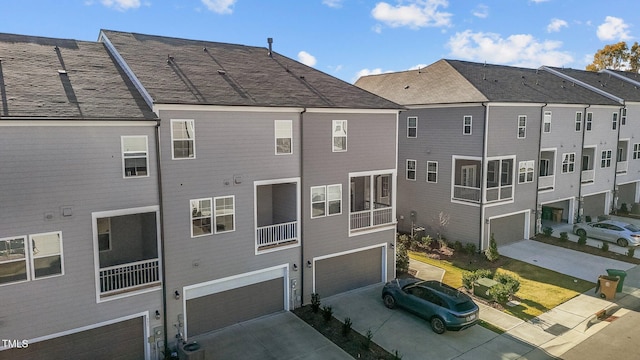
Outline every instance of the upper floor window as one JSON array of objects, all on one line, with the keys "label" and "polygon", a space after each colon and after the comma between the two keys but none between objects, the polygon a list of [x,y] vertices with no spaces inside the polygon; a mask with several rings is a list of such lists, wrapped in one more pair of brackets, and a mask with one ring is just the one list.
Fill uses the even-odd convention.
[{"label": "upper floor window", "polygon": [[194,120],[175,120],[171,120],[172,155],[172,159],[190,159],[195,158],[195,143]]},{"label": "upper floor window", "polygon": [[633,149],[633,154],[632,156],[634,160],[639,159],[640,159],[640,143],[635,143]]},{"label": "upper floor window", "polygon": [[53,232],[49,233],[35,234],[29,236],[31,245],[31,274],[33,279],[48,277],[63,274],[62,238],[61,232]]},{"label": "upper floor window", "polygon": [[121,148],[122,152],[124,177],[141,177],[148,176],[148,140],[147,136],[121,136]]},{"label": "upper floor window", "polygon": [[612,150],[603,150],[601,153],[601,168],[611,167],[612,155]]},{"label": "upper floor window", "polygon": [[99,251],[108,251],[112,249],[111,238],[110,233],[111,235],[111,223],[110,218],[97,218],[97,227],[98,245]]},{"label": "upper floor window", "polygon": [[332,127],[332,136],[333,152],[340,152],[347,151],[347,120],[333,120]]},{"label": "upper floor window", "polygon": [[522,139],[526,137],[526,132],[527,116],[523,115],[519,115],[521,116],[518,116],[518,130],[517,137],[518,139]]},{"label": "upper floor window", "polygon": [[590,131],[592,130],[593,114],[592,112],[587,112],[586,117],[586,126],[585,124],[586,131]]},{"label": "upper floor window", "polygon": [[612,130],[617,130],[618,122],[618,113],[613,113],[612,116]]},{"label": "upper floor window", "polygon": [[533,182],[534,174],[534,166],[535,162],[534,160],[531,160],[527,161],[520,161],[519,163],[518,178],[518,182],[521,183],[526,183]]},{"label": "upper floor window", "polygon": [[410,159],[406,160],[406,179],[409,180],[416,180],[416,165],[417,161],[415,160],[408,160]]},{"label": "upper floor window", "polygon": [[311,217],[313,218],[341,214],[342,210],[342,184],[335,184],[333,185],[311,187]]},{"label": "upper floor window", "polygon": [[416,117],[408,117],[407,120],[407,137],[410,138],[416,138],[417,136],[417,128],[418,118]]},{"label": "upper floor window", "polygon": [[426,181],[428,182],[437,183],[438,167],[438,162],[436,161],[427,161],[427,170]]},{"label": "upper floor window", "polygon": [[221,233],[233,231],[235,230],[235,196],[225,196],[223,197],[218,197],[214,198],[215,210],[215,233]]},{"label": "upper floor window", "polygon": [[0,285],[49,277],[63,274],[63,262],[62,239],[61,232],[53,232],[29,235],[28,239],[24,236],[0,239]]},{"label": "upper floor window", "polygon": [[13,238],[8,238],[0,239],[0,285],[16,282],[25,281],[29,279],[27,257],[28,251],[25,237],[17,237]]},{"label": "upper floor window", "polygon": [[471,135],[472,133],[472,116],[468,115],[463,117],[463,135]]},{"label": "upper floor window", "polygon": [[575,166],[575,153],[564,153],[562,156],[562,173],[570,173],[574,172]]},{"label": "upper floor window", "polygon": [[284,154],[292,154],[292,120],[274,120],[275,134],[275,152],[277,155]]},{"label": "upper floor window", "polygon": [[622,125],[626,125],[627,111],[626,107],[625,109],[624,107],[621,112],[620,123]]},{"label": "upper floor window", "polygon": [[191,237],[203,236],[212,234],[212,198],[205,198],[203,199],[199,199],[191,200]]},{"label": "upper floor window", "polygon": [[582,112],[576,112],[575,121],[575,131],[581,131],[582,119]]},{"label": "upper floor window", "polygon": [[543,121],[543,132],[546,133],[550,133],[551,131],[551,127],[552,113],[553,112],[548,111],[544,112]]}]

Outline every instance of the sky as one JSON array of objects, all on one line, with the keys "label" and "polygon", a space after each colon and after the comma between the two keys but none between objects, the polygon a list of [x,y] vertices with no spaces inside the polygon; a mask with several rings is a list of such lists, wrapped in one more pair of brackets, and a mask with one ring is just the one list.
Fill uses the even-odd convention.
[{"label": "sky", "polygon": [[96,41],[101,29],[228,43],[267,47],[267,38],[273,38],[273,50],[350,83],[365,75],[421,68],[444,58],[534,68],[544,65],[582,69],[593,61],[593,55],[606,45],[624,41],[631,46],[640,36],[640,0],[385,0],[381,1],[357,0],[3,0],[0,6],[0,32],[6,33],[92,41]]}]

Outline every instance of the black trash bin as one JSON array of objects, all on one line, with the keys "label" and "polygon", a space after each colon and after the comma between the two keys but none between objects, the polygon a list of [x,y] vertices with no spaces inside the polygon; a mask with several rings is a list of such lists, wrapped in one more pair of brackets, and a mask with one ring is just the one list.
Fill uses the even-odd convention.
[{"label": "black trash bin", "polygon": [[622,270],[614,269],[606,269],[608,276],[618,277],[619,281],[617,285],[616,292],[618,293],[622,292],[624,280],[627,275],[626,271]]}]

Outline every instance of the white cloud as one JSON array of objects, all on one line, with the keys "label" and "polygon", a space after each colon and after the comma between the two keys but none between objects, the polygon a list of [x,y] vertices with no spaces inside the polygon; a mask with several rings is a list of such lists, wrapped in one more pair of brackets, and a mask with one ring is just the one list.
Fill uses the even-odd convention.
[{"label": "white cloud", "polygon": [[382,74],[383,72],[381,68],[370,69],[366,69],[366,68],[357,72],[356,76],[356,80],[361,77],[363,76],[374,75]]},{"label": "white cloud", "polygon": [[552,32],[558,32],[564,27],[568,27],[568,23],[564,20],[553,18],[547,27],[547,32],[551,33]]},{"label": "white cloud", "polygon": [[315,57],[305,51],[300,51],[298,54],[298,60],[304,64],[313,67],[317,62],[317,61]]},{"label": "white cloud", "polygon": [[343,0],[323,0],[322,2],[323,4],[333,8],[338,8],[342,7]]},{"label": "white cloud", "polygon": [[201,0],[202,2],[209,10],[219,14],[230,14],[233,12],[232,8],[234,4],[235,4],[237,0]]},{"label": "white cloud", "polygon": [[541,3],[549,1],[550,0],[530,0],[531,2],[536,3]]},{"label": "white cloud", "polygon": [[108,7],[113,8],[120,11],[125,11],[129,9],[135,8],[139,8],[141,4],[139,0],[101,0],[101,2],[104,6]]},{"label": "white cloud", "polygon": [[487,18],[489,14],[489,8],[488,6],[483,4],[479,4],[472,12],[473,15],[480,18]]},{"label": "white cloud", "polygon": [[447,0],[410,0],[406,1],[398,1],[397,5],[393,6],[385,2],[378,2],[371,12],[372,16],[377,20],[391,27],[401,27],[406,26],[415,29],[423,27],[446,27],[451,26],[451,13],[439,11],[440,7],[445,8],[449,5]]},{"label": "white cloud", "polygon": [[474,33],[469,30],[451,36],[447,44],[451,51],[451,55],[456,58],[475,61],[486,61],[492,63],[526,67],[538,67],[542,65],[557,66],[562,66],[573,61],[572,57],[569,53],[559,50],[563,42],[546,40],[540,41],[527,34],[515,34],[503,39],[499,34],[478,32]]},{"label": "white cloud", "polygon": [[597,30],[597,35],[599,39],[604,41],[615,40],[625,41],[630,39],[629,30],[629,25],[625,23],[623,19],[615,17],[607,16],[604,23],[599,26]]}]

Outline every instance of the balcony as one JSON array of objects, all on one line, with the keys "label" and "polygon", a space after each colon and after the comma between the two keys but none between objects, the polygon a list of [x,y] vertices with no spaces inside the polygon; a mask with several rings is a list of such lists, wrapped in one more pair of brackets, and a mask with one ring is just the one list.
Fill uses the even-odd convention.
[{"label": "balcony", "polygon": [[298,238],[298,222],[293,222],[258,227],[256,235],[256,251],[276,247],[282,245],[296,243]]},{"label": "balcony", "polygon": [[393,222],[392,215],[392,208],[384,208],[371,211],[366,210],[366,211],[355,212],[351,213],[350,222],[351,229],[355,230],[374,226],[390,224]]},{"label": "balcony", "polygon": [[299,183],[297,180],[281,182],[273,181],[265,182],[257,182],[255,189],[256,212],[255,243],[256,252],[300,244],[299,243]]},{"label": "balcony", "polygon": [[555,187],[555,175],[549,175],[547,176],[539,176],[538,181],[538,190],[553,190]]},{"label": "balcony", "polygon": [[459,185],[454,185],[453,199],[478,203],[480,202],[481,189],[476,187],[463,186]]},{"label": "balcony", "polygon": [[119,294],[123,292],[136,290],[153,286],[160,285],[160,276],[159,261],[158,258],[102,268],[99,270],[100,288],[100,293],[101,297],[105,297]]},{"label": "balcony", "polygon": [[583,170],[582,173],[582,179],[581,181],[583,184],[588,183],[593,183],[595,179],[595,170]]},{"label": "balcony", "polygon": [[513,185],[504,185],[499,187],[489,188],[486,191],[486,201],[488,202],[501,201],[508,200],[513,198]]},{"label": "balcony", "polygon": [[619,174],[623,173],[627,173],[628,169],[628,162],[626,161],[618,161],[616,164],[616,173]]},{"label": "balcony", "polygon": [[392,181],[392,175],[387,173],[361,176],[351,176],[351,182],[350,205],[350,231],[359,231],[393,224],[395,220],[394,215],[393,203],[394,191]]}]

